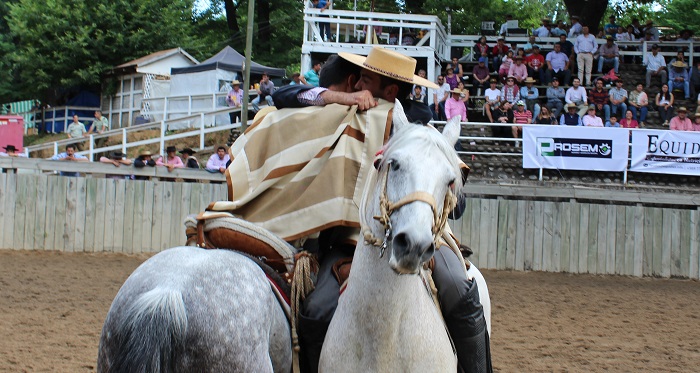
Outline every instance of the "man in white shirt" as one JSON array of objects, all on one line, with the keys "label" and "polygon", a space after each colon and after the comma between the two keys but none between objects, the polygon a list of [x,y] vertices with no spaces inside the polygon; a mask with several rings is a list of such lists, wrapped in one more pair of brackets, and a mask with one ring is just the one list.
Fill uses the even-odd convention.
[{"label": "man in white shirt", "polygon": [[651,53],[647,53],[646,60],[646,86],[650,87],[652,77],[657,75],[660,79],[661,85],[667,82],[666,62],[663,56],[659,52],[659,47],[657,44],[653,44],[651,48],[652,49]]},{"label": "man in white shirt", "polygon": [[580,18],[577,16],[573,16],[572,15],[571,20],[572,23],[569,31],[568,38],[573,39],[574,39],[582,33],[582,27],[580,23],[579,22]]},{"label": "man in white shirt", "polygon": [[533,31],[533,35],[541,38],[550,36],[550,28],[548,20],[543,20],[542,25],[538,28]]},{"label": "man in white shirt", "polygon": [[509,14],[507,15],[506,16],[506,22],[504,22],[501,26],[498,34],[503,36],[507,35],[508,23],[509,20],[510,22],[513,18],[513,16]]},{"label": "man in white shirt", "polygon": [[586,114],[588,107],[587,94],[585,89],[580,84],[580,78],[573,78],[573,85],[566,91],[565,100],[566,104],[573,104],[577,105],[579,112],[579,116],[582,116]]},{"label": "man in white shirt", "polygon": [[451,89],[450,85],[446,82],[443,75],[439,75],[438,78],[437,84],[440,88],[437,90],[432,90],[432,103],[430,106],[431,112],[432,110],[434,120],[446,120],[445,113],[445,101],[449,96],[449,92]]},{"label": "man in white shirt", "polygon": [[[574,46],[574,50],[577,55],[578,75],[580,82],[584,85],[592,85],[591,75],[593,60],[593,54],[597,51],[598,47],[594,37],[591,33],[590,35],[588,26],[582,26],[582,34],[577,37]],[[586,79],[584,82],[584,70]]]},{"label": "man in white shirt", "polygon": [[491,78],[489,82],[491,87],[485,90],[484,94],[486,101],[484,105],[484,110],[489,120],[492,124],[494,121],[492,117],[491,110],[492,107],[498,107],[501,100],[501,91],[497,87],[497,79]]}]

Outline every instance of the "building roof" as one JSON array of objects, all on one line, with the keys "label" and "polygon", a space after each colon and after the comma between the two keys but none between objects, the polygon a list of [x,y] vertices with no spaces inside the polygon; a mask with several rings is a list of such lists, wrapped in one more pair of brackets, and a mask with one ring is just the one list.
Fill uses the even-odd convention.
[{"label": "building roof", "polygon": [[148,55],[138,58],[115,67],[115,70],[120,69],[126,69],[130,67],[138,68],[138,67],[150,64],[166,58],[179,53],[185,57],[190,60],[195,64],[199,63],[197,60],[181,48],[179,46],[178,48],[174,48],[160,51],[152,53]]},{"label": "building roof", "polygon": [[[199,64],[192,66],[181,68],[173,68],[171,71],[172,75],[198,72],[212,70],[221,69],[234,72],[242,72],[245,59],[246,58],[230,46],[226,46],[219,52],[215,55]],[[258,74],[266,73],[271,76],[282,77],[286,76],[285,69],[265,66],[251,60],[251,74]]]}]

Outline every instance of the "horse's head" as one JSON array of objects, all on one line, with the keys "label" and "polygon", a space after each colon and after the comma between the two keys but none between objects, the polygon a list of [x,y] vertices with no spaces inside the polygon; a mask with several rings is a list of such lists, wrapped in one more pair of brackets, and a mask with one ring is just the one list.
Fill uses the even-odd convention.
[{"label": "horse's head", "polygon": [[430,259],[434,252],[436,243],[446,223],[447,215],[454,206],[456,200],[455,196],[462,184],[458,157],[453,147],[458,138],[460,131],[459,116],[448,121],[442,134],[432,127],[416,125],[408,122],[401,106],[397,100],[393,113],[394,134],[383,149],[382,158],[378,165],[378,181],[372,193],[367,193],[362,205],[363,225],[372,224],[372,219],[377,220],[369,230],[365,226],[366,237],[378,237],[384,241],[389,251],[389,264],[393,270],[400,274],[412,274],[418,272],[421,265]]}]

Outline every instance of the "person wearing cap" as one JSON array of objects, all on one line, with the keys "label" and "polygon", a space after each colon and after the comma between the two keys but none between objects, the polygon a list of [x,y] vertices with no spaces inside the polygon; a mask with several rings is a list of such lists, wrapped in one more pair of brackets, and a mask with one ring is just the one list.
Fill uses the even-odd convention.
[{"label": "person wearing cap", "polygon": [[568,103],[566,107],[567,112],[562,114],[559,120],[559,125],[576,126],[582,126],[581,116],[577,113],[578,109],[577,105],[573,103]]},{"label": "person wearing cap", "polygon": [[[522,138],[522,126],[525,125],[532,124],[533,116],[532,112],[526,108],[525,101],[521,100],[516,103],[516,109],[513,115],[513,123],[517,125],[511,127],[512,134],[513,138]],[[515,142],[517,148],[521,143]]]},{"label": "person wearing cap", "polygon": [[602,119],[596,115],[596,109],[595,105],[590,105],[588,108],[587,114],[582,117],[581,121],[583,126],[592,127],[604,127]]},{"label": "person wearing cap", "polygon": [[652,36],[650,40],[658,42],[660,40],[660,36],[658,28],[656,27],[655,26],[652,20],[647,20],[643,32]]},{"label": "person wearing cap", "polygon": [[[61,161],[84,162],[89,162],[89,160],[86,156],[82,155],[76,153],[77,146],[74,144],[67,144],[64,152],[57,154],[50,158],[50,160]],[[67,172],[61,171],[60,174],[61,176],[76,177],[80,176],[78,172]]]},{"label": "person wearing cap", "polygon": [[645,127],[645,123],[648,110],[649,101],[648,96],[646,92],[644,92],[644,84],[640,82],[636,84],[636,89],[629,93],[628,101],[628,107],[630,111],[632,111],[634,119],[637,120],[640,127]]},{"label": "person wearing cap", "polygon": [[604,89],[603,84],[604,83],[602,79],[597,79],[594,87],[588,93],[588,97],[591,104],[595,107],[598,112],[603,112],[605,116],[605,121],[608,121],[610,118],[610,96],[608,92]]},{"label": "person wearing cap", "polygon": [[490,87],[485,90],[484,94],[486,101],[483,107],[483,110],[489,121],[489,122],[493,123],[494,121],[492,114],[492,108],[497,108],[501,99],[501,91],[497,87],[497,79],[491,78],[489,82]]},{"label": "person wearing cap", "polygon": [[693,131],[700,131],[700,113],[695,112],[693,116],[693,121],[692,125],[693,127]]},{"label": "person wearing cap", "polygon": [[166,155],[160,158],[156,161],[156,165],[161,166],[165,166],[170,173],[176,168],[183,168],[185,167],[181,159],[177,155],[177,150],[175,146],[168,146],[166,149]]},{"label": "person wearing cap", "polygon": [[497,44],[493,47],[491,52],[493,64],[493,71],[499,71],[502,61],[502,60],[506,55],[510,49],[506,43],[504,37],[498,36]]},{"label": "person wearing cap", "polygon": [[562,46],[559,42],[553,45],[553,50],[548,53],[547,52],[546,61],[547,68],[545,72],[545,80],[542,84],[549,84],[555,76],[560,82],[566,85],[570,82],[571,74],[569,67],[570,61],[569,56],[562,52]]},{"label": "person wearing cap", "polygon": [[618,108],[621,115],[625,113],[627,110],[628,93],[623,87],[624,81],[620,78],[615,81],[615,87],[611,88],[609,91],[611,114],[615,115],[618,111]]},{"label": "person wearing cap", "polygon": [[547,99],[547,103],[546,105],[556,119],[562,114],[566,93],[564,89],[560,86],[558,77],[554,77],[551,82],[551,86],[547,88],[546,95]]},{"label": "person wearing cap", "polygon": [[531,54],[525,58],[525,63],[527,67],[528,72],[528,76],[539,80],[543,85],[546,79],[546,69],[545,58],[540,52],[540,46],[535,44],[533,47],[532,54]]},{"label": "person wearing cap", "polygon": [[666,63],[665,59],[659,52],[659,47],[656,43],[651,46],[651,52],[646,54],[646,86],[649,87],[651,86],[651,78],[658,76],[660,79],[660,84],[667,82]]},{"label": "person wearing cap", "polygon": [[274,82],[270,81],[269,77],[267,73],[263,73],[257,90],[258,96],[253,99],[251,103],[253,107],[253,111],[256,113],[260,110],[259,105],[262,99],[263,99],[267,102],[268,106],[275,106],[271,95],[274,90]]},{"label": "person wearing cap", "polygon": [[596,53],[594,57],[598,59],[598,67],[597,71],[602,74],[604,64],[613,64],[614,70],[616,74],[619,74],[619,46],[614,43],[613,36],[607,35],[605,44],[601,44]]},{"label": "person wearing cap", "polygon": [[200,166],[198,161],[196,157],[194,157],[195,151],[194,151],[190,148],[185,148],[178,152],[182,155],[183,163],[184,163],[186,168],[199,169],[200,169]]},{"label": "person wearing cap", "polygon": [[461,122],[467,122],[467,111],[465,103],[460,97],[465,92],[458,88],[455,89],[450,91],[451,97],[446,101],[445,106],[445,111],[446,119],[448,120],[456,116],[461,116]]},{"label": "person wearing cap", "polygon": [[573,104],[578,106],[579,110],[579,116],[583,115],[587,112],[588,104],[588,99],[586,91],[580,84],[579,78],[575,77],[573,80],[572,86],[566,91],[565,98],[565,102],[568,104]]},{"label": "person wearing cap", "polygon": [[583,26],[581,35],[577,36],[574,45],[574,50],[577,55],[578,77],[582,85],[592,85],[591,75],[593,60],[593,55],[598,48],[595,38],[592,34],[589,33],[589,26]]},{"label": "person wearing cap", "polygon": [[689,74],[687,69],[687,65],[681,61],[677,61],[671,64],[672,68],[670,71],[668,84],[671,91],[678,89],[682,89],[685,95],[686,100],[690,99],[690,89]]},{"label": "person wearing cap", "polygon": [[687,116],[687,111],[688,111],[686,107],[679,107],[677,110],[677,116],[672,118],[669,124],[669,130],[688,131],[693,131],[694,127],[691,121]]},{"label": "person wearing cap", "polygon": [[13,145],[8,145],[2,148],[6,151],[4,152],[0,152],[0,156],[13,157],[20,157],[27,158],[26,154],[18,152],[18,149]]},{"label": "person wearing cap", "polygon": [[[232,89],[227,93],[226,101],[229,107],[236,108],[241,108],[243,101],[243,95],[244,91],[240,87],[240,81],[234,79],[231,83]],[[240,121],[241,112],[238,110],[229,113],[231,123],[235,123]]]},{"label": "person wearing cap", "polygon": [[529,77],[524,80],[525,86],[520,88],[520,98],[526,103],[526,107],[532,114],[533,119],[538,116],[540,111],[539,98],[539,93],[538,89],[534,86],[535,80],[531,77]]},{"label": "person wearing cap", "polygon": [[616,24],[616,18],[613,14],[609,17],[609,21],[604,27],[604,32],[606,36],[610,36],[614,37],[618,30],[620,26]]},{"label": "person wearing cap", "polygon": [[571,24],[568,35],[569,38],[574,39],[576,38],[583,33],[582,26],[579,21],[580,21],[580,17],[578,16],[570,16]]},{"label": "person wearing cap", "polygon": [[486,64],[487,57],[479,57],[478,64],[474,66],[472,73],[473,83],[473,92],[475,95],[479,95],[479,91],[484,89],[488,86],[488,82],[490,78],[490,73],[489,69]]},{"label": "person wearing cap", "polygon": [[509,69],[508,76],[514,78],[518,84],[522,83],[528,76],[527,69],[526,65],[523,62],[524,58],[521,56],[514,56],[514,62]]},{"label": "person wearing cap", "polygon": [[509,76],[506,80],[506,84],[504,84],[501,90],[501,100],[508,101],[513,105],[520,100],[520,91],[519,87],[515,83],[515,77]]}]

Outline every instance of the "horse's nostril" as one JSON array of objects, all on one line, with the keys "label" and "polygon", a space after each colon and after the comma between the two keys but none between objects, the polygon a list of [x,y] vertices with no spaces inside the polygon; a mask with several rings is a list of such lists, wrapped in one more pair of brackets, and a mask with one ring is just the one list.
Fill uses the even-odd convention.
[{"label": "horse's nostril", "polygon": [[406,233],[400,233],[396,235],[395,235],[393,239],[393,246],[403,252],[405,250],[409,247],[410,244],[408,236]]}]

